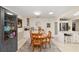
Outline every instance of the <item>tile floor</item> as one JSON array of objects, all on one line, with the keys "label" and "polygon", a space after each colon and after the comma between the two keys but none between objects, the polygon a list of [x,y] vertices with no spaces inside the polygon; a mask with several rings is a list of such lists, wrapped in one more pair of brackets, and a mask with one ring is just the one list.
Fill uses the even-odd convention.
[{"label": "tile floor", "polygon": [[79,43],[73,43],[69,44],[71,43],[67,43],[63,45],[65,46],[64,47],[63,52],[79,52]]},{"label": "tile floor", "polygon": [[[53,43],[52,41],[51,48],[47,47],[46,49],[43,48],[41,52],[79,52],[79,43],[68,43],[60,44],[59,41],[54,41]],[[19,52],[32,52],[32,49],[28,40],[18,51]],[[36,51],[34,52],[38,52],[40,51]]]},{"label": "tile floor", "polygon": [[[41,52],[61,52],[56,46],[56,45],[52,43],[51,48],[47,47],[46,49],[43,48]],[[27,42],[23,45],[24,46],[17,51],[20,52],[32,52],[32,48],[31,47],[29,44],[29,42]],[[36,51],[34,52],[38,52],[40,51]]]}]

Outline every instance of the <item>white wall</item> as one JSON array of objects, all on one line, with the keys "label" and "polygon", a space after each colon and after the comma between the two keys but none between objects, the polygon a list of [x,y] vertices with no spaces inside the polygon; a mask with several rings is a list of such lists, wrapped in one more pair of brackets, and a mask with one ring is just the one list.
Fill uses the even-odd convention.
[{"label": "white wall", "polygon": [[[26,39],[24,37],[25,33],[24,35],[24,24],[26,24],[25,19],[26,21],[26,18],[20,17],[17,17],[22,19],[22,28],[18,28],[18,49],[19,49],[23,46],[26,41]],[[27,33],[26,32],[26,34],[27,34]]]},{"label": "white wall", "polygon": [[[54,32],[54,22],[58,19],[54,18],[30,18],[30,26],[36,28],[37,30],[38,26],[40,26],[45,30],[46,34],[49,30],[52,31],[52,35],[54,35],[55,30]],[[51,27],[49,28],[47,28],[47,23],[50,23],[51,25]]]}]

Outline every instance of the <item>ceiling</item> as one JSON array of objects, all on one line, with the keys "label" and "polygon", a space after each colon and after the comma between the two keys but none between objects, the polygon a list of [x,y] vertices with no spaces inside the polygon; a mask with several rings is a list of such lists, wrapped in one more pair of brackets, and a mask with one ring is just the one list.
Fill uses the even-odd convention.
[{"label": "ceiling", "polygon": [[[33,13],[33,12],[38,11],[42,12],[41,13],[40,17],[56,17],[62,15],[67,12],[72,10],[78,8],[78,6],[3,6],[6,8],[14,12],[19,15],[23,16],[24,17],[36,17]],[[55,13],[52,15],[50,15],[47,13],[51,12],[51,11]]]}]

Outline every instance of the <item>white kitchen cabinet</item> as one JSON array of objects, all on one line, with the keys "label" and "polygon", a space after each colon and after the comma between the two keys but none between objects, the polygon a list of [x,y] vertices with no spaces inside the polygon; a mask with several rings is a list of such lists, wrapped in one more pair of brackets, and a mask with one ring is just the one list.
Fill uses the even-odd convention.
[{"label": "white kitchen cabinet", "polygon": [[71,42],[74,43],[79,43],[79,32],[73,32],[72,38]]}]

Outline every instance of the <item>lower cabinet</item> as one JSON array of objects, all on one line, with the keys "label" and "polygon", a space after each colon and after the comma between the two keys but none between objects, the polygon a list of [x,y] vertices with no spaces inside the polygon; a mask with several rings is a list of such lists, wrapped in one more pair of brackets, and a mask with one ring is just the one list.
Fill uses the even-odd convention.
[{"label": "lower cabinet", "polygon": [[72,36],[72,41],[71,39],[72,43],[79,43],[79,32],[74,32]]}]

